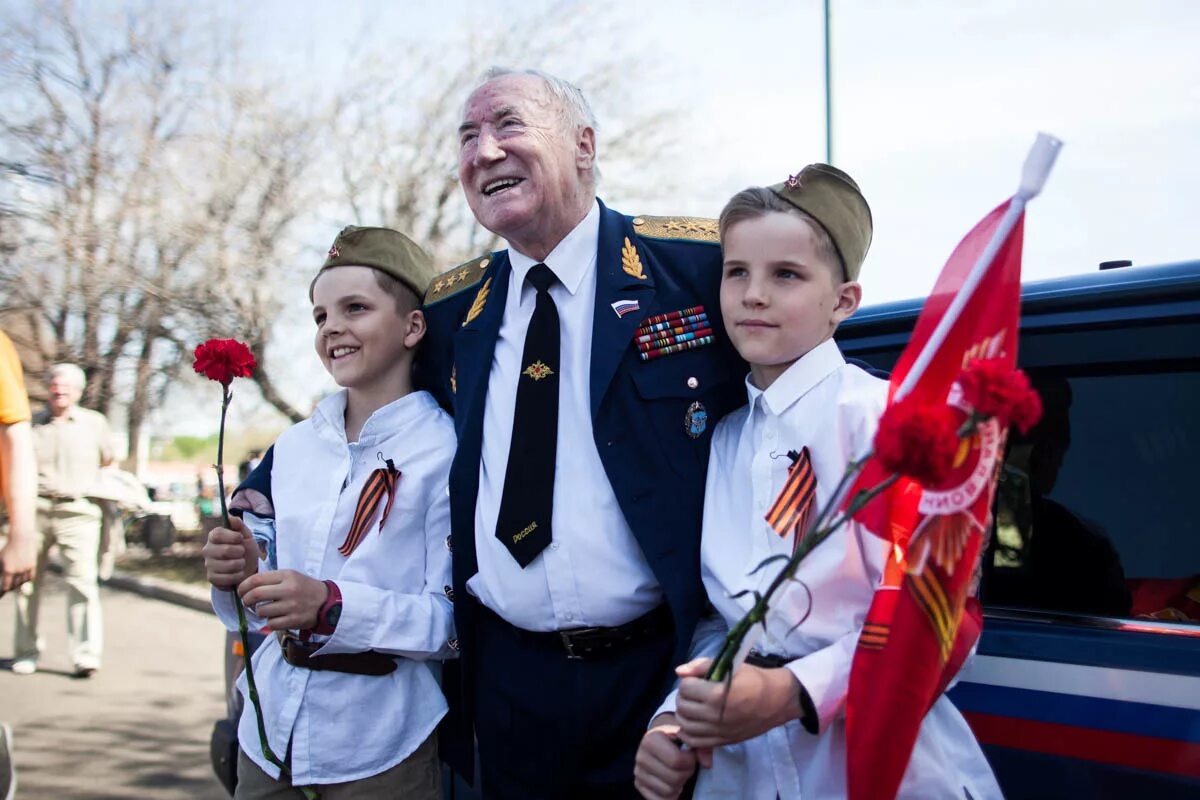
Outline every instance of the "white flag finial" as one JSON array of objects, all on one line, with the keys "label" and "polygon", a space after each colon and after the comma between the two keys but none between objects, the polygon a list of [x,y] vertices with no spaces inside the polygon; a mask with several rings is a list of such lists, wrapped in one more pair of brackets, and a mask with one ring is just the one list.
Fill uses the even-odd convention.
[{"label": "white flag finial", "polygon": [[1023,166],[1021,179],[1017,195],[1026,201],[1040,194],[1063,143],[1057,138],[1045,133],[1039,132]]}]

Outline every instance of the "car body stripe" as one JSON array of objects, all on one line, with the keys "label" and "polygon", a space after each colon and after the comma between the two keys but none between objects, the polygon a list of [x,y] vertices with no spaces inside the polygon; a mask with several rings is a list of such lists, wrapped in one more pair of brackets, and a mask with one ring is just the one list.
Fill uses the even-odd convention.
[{"label": "car body stripe", "polygon": [[985,714],[967,713],[966,718],[979,741],[983,744],[1024,750],[1192,777],[1200,777],[1200,745],[1161,738],[1141,736]]},{"label": "car body stripe", "polygon": [[973,713],[1073,726],[1127,734],[1177,740],[1200,745],[1200,711],[1158,705],[985,685],[972,683],[959,683],[948,695],[963,714]]},{"label": "car body stripe", "polygon": [[1200,677],[1173,674],[1148,672],[1050,662],[976,655],[960,673],[960,681],[981,684],[1031,690],[1200,710]]}]

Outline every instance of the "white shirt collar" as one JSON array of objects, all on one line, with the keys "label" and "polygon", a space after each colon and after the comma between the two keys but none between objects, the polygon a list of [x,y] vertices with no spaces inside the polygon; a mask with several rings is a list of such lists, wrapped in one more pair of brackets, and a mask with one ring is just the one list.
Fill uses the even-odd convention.
[{"label": "white shirt collar", "polygon": [[791,365],[764,391],[754,386],[749,375],[745,378],[749,404],[753,408],[757,400],[761,397],[766,410],[777,415],[781,414],[830,374],[846,363],[835,340],[830,338],[815,347]]},{"label": "white shirt collar", "polygon": [[[358,443],[363,444],[373,441],[381,436],[393,433],[423,411],[437,405],[426,391],[412,391],[407,394],[388,403],[374,411],[363,425],[358,438]],[[314,421],[328,427],[342,440],[346,440],[345,415],[349,390],[343,388],[321,399],[313,413]]]},{"label": "white shirt collar", "polygon": [[595,260],[598,245],[600,213],[598,204],[594,199],[591,208],[582,221],[558,243],[542,262],[536,261],[509,245],[509,257],[517,287],[524,287],[526,275],[531,268],[538,263],[545,263],[553,272],[563,286],[571,295],[575,295]]}]

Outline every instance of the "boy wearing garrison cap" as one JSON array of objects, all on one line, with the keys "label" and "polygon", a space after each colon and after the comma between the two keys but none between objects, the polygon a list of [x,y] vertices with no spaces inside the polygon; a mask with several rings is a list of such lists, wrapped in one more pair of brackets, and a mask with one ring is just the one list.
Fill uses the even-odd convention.
[{"label": "boy wearing garrison cap", "polygon": [[[831,166],[814,163],[775,187],[747,189],[731,198],[719,220],[724,263],[720,304],[728,335],[751,369],[746,381],[748,405],[722,419],[714,433],[708,470],[701,551],[702,578],[716,614],[697,628],[691,651],[699,657],[677,669],[681,683],[664,703],[640,746],[635,769],[636,786],[649,798],[676,798],[699,765],[696,798],[799,799],[845,797],[845,702],[852,659],[863,621],[886,564],[887,543],[851,522],[802,560],[794,583],[775,596],[763,636],[727,686],[703,678],[729,627],[742,618],[771,581],[779,565],[754,571],[765,559],[792,554],[797,533],[785,525],[771,525],[782,513],[776,501],[791,474],[803,477],[791,494],[793,514],[814,513],[828,502],[849,461],[867,451],[886,403],[887,383],[846,362],[832,336],[840,323],[854,313],[862,299],[858,276],[873,234],[870,209],[852,178]],[[960,713],[942,696],[927,715],[900,792],[901,797],[1001,797],[988,764]]]},{"label": "boy wearing garrison cap", "polygon": [[[254,625],[277,633],[254,654],[253,665],[271,751],[288,762],[292,786],[315,786],[323,798],[441,798],[434,729],[447,710],[434,661],[454,654],[447,484],[455,437],[452,422],[428,393],[413,390],[410,375],[414,354],[427,329],[419,301],[434,272],[429,257],[407,237],[388,229],[347,227],[338,235],[310,288],[318,358],[343,389],[319,402],[312,416],[283,433],[274,445],[269,487],[275,510],[275,546],[261,566],[258,547],[241,519],[212,532],[203,552],[217,614],[231,631],[238,627],[230,589],[239,592]],[[237,798],[300,797],[263,754],[252,705],[246,701],[240,723]]]}]

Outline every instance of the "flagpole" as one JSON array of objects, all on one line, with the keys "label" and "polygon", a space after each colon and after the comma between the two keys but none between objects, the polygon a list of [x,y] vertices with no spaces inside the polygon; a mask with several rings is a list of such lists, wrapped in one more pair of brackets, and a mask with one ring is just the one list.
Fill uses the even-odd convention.
[{"label": "flagpole", "polygon": [[976,289],[1025,208],[1026,203],[1040,193],[1062,145],[1061,140],[1040,131],[1024,163],[1020,185],[1000,223],[935,329],[919,354],[901,385],[895,392],[893,402],[903,399],[916,385]]},{"label": "flagpole", "polygon": [[830,0],[824,0],[823,7],[825,67],[824,71],[825,85],[825,115],[826,163],[832,165],[833,159],[832,85],[831,70],[831,39]]}]

